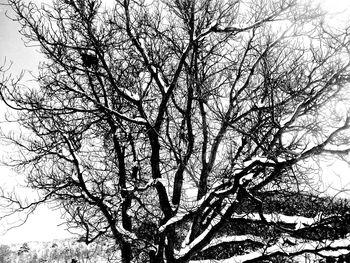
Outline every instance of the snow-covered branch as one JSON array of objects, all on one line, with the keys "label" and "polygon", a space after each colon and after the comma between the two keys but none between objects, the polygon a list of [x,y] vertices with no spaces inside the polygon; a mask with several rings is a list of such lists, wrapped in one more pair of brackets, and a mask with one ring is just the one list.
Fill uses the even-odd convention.
[{"label": "snow-covered branch", "polygon": [[229,203],[225,205],[221,212],[216,217],[211,220],[211,222],[207,228],[196,238],[191,242],[183,247],[181,249],[177,254],[177,258],[180,258],[186,255],[192,249],[196,246],[198,245],[205,240],[206,240],[209,234],[216,225],[220,223],[223,217],[227,210],[231,205]]},{"label": "snow-covered branch", "polygon": [[[344,249],[348,254],[350,251],[350,240],[347,238],[335,240],[322,240],[321,242],[317,241],[311,241],[299,240],[296,244],[292,245],[281,238],[274,244],[266,248],[266,247],[260,249],[253,252],[248,253],[241,255],[234,256],[226,259],[217,260],[214,262],[221,263],[237,263],[252,262],[255,260],[263,259],[275,255],[282,254],[290,256],[295,256],[300,255],[306,253],[312,253],[319,254],[325,256],[331,251]],[[194,260],[189,263],[211,263],[213,260]]]},{"label": "snow-covered branch", "polygon": [[213,239],[208,245],[203,248],[203,250],[209,249],[210,248],[224,243],[239,242],[249,241],[259,243],[265,243],[266,239],[263,238],[258,236],[252,235],[236,235],[232,236],[224,236],[217,238]]},{"label": "snow-covered branch", "polygon": [[246,219],[254,221],[258,221],[263,220],[269,223],[278,223],[295,224],[295,229],[293,230],[298,230],[304,227],[308,227],[313,224],[319,222],[319,220],[320,216],[316,216],[315,218],[309,218],[301,216],[289,216],[281,214],[276,213],[274,214],[263,214],[263,218],[257,213],[251,213],[249,214],[234,214],[232,218],[235,219]]}]

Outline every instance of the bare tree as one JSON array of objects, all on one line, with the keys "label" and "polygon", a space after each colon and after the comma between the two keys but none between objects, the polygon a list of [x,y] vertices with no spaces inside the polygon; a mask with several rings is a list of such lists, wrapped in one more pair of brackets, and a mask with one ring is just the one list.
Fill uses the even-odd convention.
[{"label": "bare tree", "polygon": [[[149,1],[115,0],[113,8],[105,8],[106,3],[94,0],[57,0],[51,5],[38,6],[18,0],[8,0],[17,15],[15,19],[22,25],[21,34],[32,44],[38,45],[45,58],[41,65],[36,88],[8,82],[1,85],[2,100],[17,113],[16,119],[26,131],[20,138],[9,138],[21,148],[21,156],[12,163],[27,175],[28,186],[40,191],[41,200],[24,205],[9,196],[7,200],[17,206],[16,211],[30,209],[42,202],[55,202],[63,207],[69,228],[83,229],[86,243],[105,240],[114,242],[122,262],[209,262],[215,258],[219,262],[249,262],[285,256],[292,257],[306,253],[324,256],[327,251],[348,251],[350,243],[346,238],[347,204],[335,202],[340,211],[333,211],[316,197],[317,185],[312,183],[314,159],[326,155],[346,157],[350,149],[348,132],[350,119],[346,110],[335,107],[335,102],[343,97],[349,77],[349,30],[333,30],[325,25],[321,11],[309,4],[295,0],[201,0]],[[298,203],[316,203],[317,209],[310,210],[294,205]],[[216,252],[226,250],[225,256]],[[236,248],[245,243],[245,249]]]}]

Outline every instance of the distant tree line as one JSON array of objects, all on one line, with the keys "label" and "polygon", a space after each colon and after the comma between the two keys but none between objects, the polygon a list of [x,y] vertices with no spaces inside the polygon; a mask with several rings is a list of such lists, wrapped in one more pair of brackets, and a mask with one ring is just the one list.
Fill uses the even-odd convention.
[{"label": "distant tree line", "polygon": [[18,248],[18,246],[0,245],[0,263],[71,263],[82,263],[109,262],[107,254],[105,253],[109,249],[102,249],[102,246],[96,245],[87,245],[80,242],[72,241],[67,241],[63,242],[58,241],[56,242],[41,243],[38,245],[33,245],[30,243],[25,242]]}]

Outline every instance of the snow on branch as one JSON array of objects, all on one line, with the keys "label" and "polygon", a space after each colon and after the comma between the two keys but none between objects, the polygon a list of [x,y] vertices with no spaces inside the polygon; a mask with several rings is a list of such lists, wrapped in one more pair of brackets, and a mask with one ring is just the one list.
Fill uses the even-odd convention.
[{"label": "snow on branch", "polygon": [[[223,195],[228,193],[233,189],[233,185],[227,188],[228,189],[213,190],[209,192],[200,199],[200,200],[191,202],[185,206],[179,208],[176,214],[166,222],[166,223],[159,227],[159,232],[163,232],[167,226],[171,225],[180,221],[185,217],[195,213],[199,211],[202,207],[203,203],[210,198],[216,195]],[[211,204],[215,199],[216,201],[216,197],[213,197],[215,198],[211,200]]]},{"label": "snow on branch", "polygon": [[210,30],[213,32],[224,33],[228,33],[237,32],[237,33],[246,31],[252,29],[256,28],[266,23],[276,21],[278,15],[279,15],[287,9],[285,8],[281,8],[280,12],[273,13],[263,19],[262,19],[251,24],[236,24],[224,26],[219,25],[219,21],[216,21],[211,24]]},{"label": "snow on branch", "polygon": [[301,216],[289,216],[281,214],[264,214],[262,219],[261,216],[257,213],[252,213],[250,214],[237,214],[233,215],[234,220],[235,219],[246,219],[256,221],[263,220],[263,219],[267,221],[269,223],[278,223],[295,224],[295,230],[298,230],[304,227],[308,227],[313,224],[319,221],[319,217],[318,215],[314,218],[309,218]]},{"label": "snow on branch", "polygon": [[122,93],[124,93],[122,94],[128,97],[126,98],[129,98],[133,100],[134,101],[138,101],[140,100],[140,96],[138,94],[134,93],[127,89],[124,89]]},{"label": "snow on branch", "polygon": [[209,194],[207,194],[199,200],[194,202],[193,203],[193,204],[188,207],[180,207],[175,215],[166,222],[166,223],[159,227],[159,231],[162,232],[164,231],[166,227],[182,220],[185,216],[189,216],[189,215],[198,211],[204,201],[208,198]]},{"label": "snow on branch", "polygon": [[117,229],[119,233],[126,237],[131,239],[132,240],[136,240],[138,239],[136,235],[134,234],[136,233],[133,233],[125,229],[122,225],[123,224],[118,224],[117,226],[116,224],[116,229]]},{"label": "snow on branch", "polygon": [[201,234],[190,243],[185,246],[179,251],[177,253],[176,257],[179,258],[183,257],[184,256],[189,252],[196,246],[198,245],[208,237],[208,235],[215,226],[219,223],[220,223],[223,216],[231,205],[230,203],[229,203],[225,205],[221,212],[216,217],[211,220],[211,223]]},{"label": "snow on branch", "polygon": [[158,229],[160,230],[158,231],[163,232],[166,228],[166,227],[177,222],[181,221],[185,216],[190,214],[191,212],[191,210],[185,210],[187,209],[180,208],[176,214],[175,216],[174,216],[170,219]]},{"label": "snow on branch", "polygon": [[261,237],[253,235],[238,235],[234,236],[224,236],[217,238],[213,239],[207,246],[202,249],[205,250],[210,248],[224,243],[239,242],[250,241],[260,243],[264,243],[264,241],[265,239]]},{"label": "snow on branch", "polygon": [[[348,236],[347,238],[335,240],[310,241],[304,240],[298,240],[296,244],[291,245],[285,242],[284,238],[281,238],[274,244],[269,247],[260,249],[260,250],[249,253],[242,255],[237,255],[227,259],[215,260],[215,262],[220,263],[238,263],[249,262],[254,260],[258,260],[269,256],[273,256],[278,254],[282,254],[291,256],[295,256],[300,255],[306,253],[310,253],[319,254],[324,256],[328,256],[332,251],[339,250],[343,250],[348,254],[350,251],[350,241]],[[212,262],[212,260],[194,260],[189,263],[208,263]]]},{"label": "snow on branch", "polygon": [[292,113],[288,116],[285,119],[281,120],[280,125],[282,127],[286,127],[290,125],[298,116],[305,102],[306,101],[302,101],[302,102],[295,106],[295,109],[293,113]]}]

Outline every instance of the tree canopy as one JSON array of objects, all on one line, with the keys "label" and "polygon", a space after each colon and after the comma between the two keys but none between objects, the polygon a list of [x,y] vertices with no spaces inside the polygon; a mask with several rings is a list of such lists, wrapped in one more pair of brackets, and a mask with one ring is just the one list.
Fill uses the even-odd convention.
[{"label": "tree canopy", "polygon": [[8,0],[16,14],[15,20],[22,26],[21,33],[30,44],[37,45],[44,56],[36,80],[39,86],[26,86],[18,80],[3,81],[0,94],[3,101],[15,112],[13,117],[25,131],[17,136],[7,136],[21,151],[10,163],[26,174],[28,186],[39,191],[40,199],[30,203],[22,203],[13,196],[6,196],[6,200],[14,206],[14,211],[31,210],[42,202],[53,202],[63,208],[69,229],[84,230],[82,238],[86,243],[108,241],[120,252],[116,262],[212,262],[257,262],[282,256],[291,258],[307,253],[323,256],[329,251],[349,254],[347,201],[318,198],[315,159],[325,156],[347,157],[350,149],[349,136],[349,115],[346,107],[338,107],[337,102],[345,98],[349,80],[349,28],[332,28],[328,26],[320,9],[305,1],[289,0],[158,0],[151,1],[115,0],[112,8],[103,1],[91,0],[58,0],[39,6],[27,1]]}]

